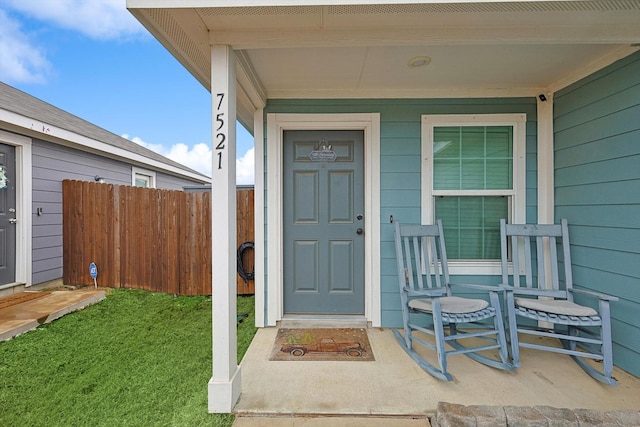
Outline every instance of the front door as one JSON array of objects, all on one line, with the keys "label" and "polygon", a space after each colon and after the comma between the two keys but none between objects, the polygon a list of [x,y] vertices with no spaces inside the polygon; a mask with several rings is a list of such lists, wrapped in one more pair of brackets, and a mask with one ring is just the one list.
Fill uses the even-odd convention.
[{"label": "front door", "polygon": [[364,208],[363,131],[284,131],[283,191],[284,217],[284,314],[364,314]]},{"label": "front door", "polygon": [[3,144],[0,144],[0,286],[15,282],[16,252],[16,175],[15,147]]}]

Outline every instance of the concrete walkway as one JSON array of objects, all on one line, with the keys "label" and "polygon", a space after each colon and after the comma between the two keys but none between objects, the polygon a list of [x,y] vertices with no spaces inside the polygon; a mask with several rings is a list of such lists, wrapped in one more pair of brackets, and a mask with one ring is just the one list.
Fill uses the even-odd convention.
[{"label": "concrete walkway", "polygon": [[234,410],[237,417],[235,427],[271,426],[375,425],[393,425],[392,420],[403,425],[429,425],[428,418],[435,416],[440,401],[475,407],[522,407],[544,406],[553,408],[586,409],[599,411],[636,410],[640,407],[640,379],[616,368],[614,374],[620,384],[614,387],[599,383],[587,375],[567,356],[525,349],[521,350],[522,368],[510,372],[493,369],[477,363],[462,355],[449,357],[449,370],[455,378],[452,382],[439,381],[420,369],[399,346],[390,329],[369,328],[368,333],[376,362],[314,362],[310,361],[274,362],[268,360],[278,328],[265,328],[259,330],[241,364],[242,394]]},{"label": "concrete walkway", "polygon": [[[41,324],[48,323],[71,312],[79,310],[87,306],[98,302],[105,298],[105,292],[97,290],[79,290],[71,291],[66,290],[62,291],[40,292],[24,291],[36,294],[37,298],[0,308],[0,341],[7,340],[27,331],[37,328]],[[3,298],[7,299],[19,294],[13,294]]]}]

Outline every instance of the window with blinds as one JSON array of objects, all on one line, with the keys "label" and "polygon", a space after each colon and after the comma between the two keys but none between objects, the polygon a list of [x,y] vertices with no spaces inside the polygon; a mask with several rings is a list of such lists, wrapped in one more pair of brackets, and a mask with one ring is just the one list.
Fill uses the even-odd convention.
[{"label": "window with blinds", "polygon": [[452,260],[473,261],[498,260],[500,256],[500,238],[499,223],[501,218],[507,218],[510,223],[517,217],[524,217],[524,142],[524,115],[475,115],[471,116],[423,116],[423,152],[425,161],[423,167],[423,223],[431,223],[437,218],[443,222],[448,258]]},{"label": "window with blinds", "polygon": [[[441,195],[435,198],[435,216],[443,221],[448,256],[453,259],[500,259],[499,234],[499,219],[508,217],[508,198],[513,188],[513,128],[509,126],[458,126],[456,127],[434,127],[433,159],[434,189],[447,191],[447,195]],[[479,195],[484,190],[511,190],[502,195],[494,194],[486,196]]]}]

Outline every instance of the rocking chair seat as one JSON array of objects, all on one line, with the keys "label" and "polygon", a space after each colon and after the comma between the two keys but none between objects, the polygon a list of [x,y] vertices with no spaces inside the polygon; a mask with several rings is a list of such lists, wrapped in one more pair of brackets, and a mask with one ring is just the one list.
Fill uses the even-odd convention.
[{"label": "rocking chair seat", "polygon": [[586,307],[567,300],[543,300],[528,298],[515,298],[515,304],[519,307],[559,315],[589,317],[598,315],[597,311],[590,307]]},{"label": "rocking chair seat", "polygon": [[[452,296],[440,297],[441,309],[442,313],[463,314],[472,313],[483,310],[490,306],[487,301],[479,299],[471,299]],[[408,304],[411,309],[431,313],[432,311],[432,299],[413,299]]]}]

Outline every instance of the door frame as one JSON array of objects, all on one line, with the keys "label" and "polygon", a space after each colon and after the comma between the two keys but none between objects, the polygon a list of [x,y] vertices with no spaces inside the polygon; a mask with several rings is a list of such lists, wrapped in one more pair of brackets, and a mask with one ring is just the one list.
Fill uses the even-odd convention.
[{"label": "door frame", "polygon": [[[266,305],[256,304],[256,319],[265,319],[265,308],[267,326],[274,326],[283,318],[283,287],[284,283],[283,254],[283,132],[287,130],[362,130],[364,134],[364,186],[365,244],[364,277],[365,319],[375,327],[381,325],[380,280],[380,113],[324,114],[268,113],[267,118],[267,136],[266,145],[267,163],[266,188],[267,214],[264,222],[264,211],[256,210],[256,214],[262,217],[261,223],[266,225],[266,261],[256,258],[256,262],[266,262],[267,273],[265,278],[256,277],[256,292],[266,292]],[[256,181],[256,193],[260,195],[258,185],[263,179],[263,163],[260,158],[256,163],[256,176],[261,176]],[[257,149],[258,154],[264,150]]]},{"label": "door frame", "polygon": [[16,170],[16,220],[16,253],[15,282],[0,286],[0,290],[10,288],[19,285],[31,286],[32,282],[32,167],[32,142],[31,138],[0,130],[0,143],[15,146]]}]

